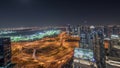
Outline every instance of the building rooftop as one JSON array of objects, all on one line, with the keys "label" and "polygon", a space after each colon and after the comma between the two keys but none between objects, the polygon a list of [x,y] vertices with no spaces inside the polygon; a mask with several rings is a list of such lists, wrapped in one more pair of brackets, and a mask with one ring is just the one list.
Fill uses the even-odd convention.
[{"label": "building rooftop", "polygon": [[77,48],[75,48],[74,51],[74,59],[77,59],[78,61],[81,60],[86,60],[94,62],[95,61],[93,51],[89,49]]}]

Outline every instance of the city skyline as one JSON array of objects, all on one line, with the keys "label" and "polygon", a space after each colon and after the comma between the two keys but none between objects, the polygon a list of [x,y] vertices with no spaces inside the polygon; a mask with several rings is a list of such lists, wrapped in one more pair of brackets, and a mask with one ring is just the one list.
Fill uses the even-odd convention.
[{"label": "city skyline", "polygon": [[75,24],[73,25],[82,24],[86,24],[91,25],[91,24],[95,25],[98,24],[102,25],[111,24],[119,24],[120,20],[120,2],[118,1],[108,0],[110,1],[104,0],[106,1],[84,0],[79,1],[77,0],[42,0],[16,0],[1,0],[0,3],[0,26],[1,28],[8,27],[23,27],[28,26],[26,27],[33,26],[43,26],[54,25],[58,26],[58,25]]}]

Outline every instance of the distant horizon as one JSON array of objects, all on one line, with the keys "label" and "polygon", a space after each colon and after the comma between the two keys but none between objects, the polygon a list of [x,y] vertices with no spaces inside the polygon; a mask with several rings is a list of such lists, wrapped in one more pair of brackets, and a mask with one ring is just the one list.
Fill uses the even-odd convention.
[{"label": "distant horizon", "polygon": [[[26,25],[26,22],[25,25],[22,23],[20,25],[20,22],[17,26],[16,24],[18,23],[14,24],[9,23],[5,24],[1,24],[0,27],[1,28],[6,28],[19,27],[37,27],[35,26],[39,27],[50,26],[66,26],[67,24],[76,25],[120,25],[120,21],[118,24],[118,22],[108,23],[103,23],[105,22],[99,23],[93,23],[95,24],[89,23],[88,20],[85,24],[84,22],[82,23],[66,23],[68,24],[64,23],[58,23],[56,22],[55,24],[51,23],[46,24],[44,23],[40,24],[42,23],[38,24],[37,22],[38,25],[34,24],[36,25]],[[33,21],[32,24],[34,23]],[[29,24],[31,24],[30,22]]]},{"label": "distant horizon", "polygon": [[[72,26],[82,25],[83,26],[120,26],[120,24],[104,24],[106,25],[100,24],[88,24],[90,25],[84,24],[76,24],[78,25],[69,24]],[[5,29],[8,28],[27,28],[25,27],[29,28],[40,27],[49,27],[50,25],[49,26],[43,25],[45,26],[20,26],[10,27],[0,27],[0,29],[4,29],[5,28]],[[51,25],[51,28],[52,27],[56,26],[60,27],[64,27],[68,25],[68,24],[64,25]]]}]

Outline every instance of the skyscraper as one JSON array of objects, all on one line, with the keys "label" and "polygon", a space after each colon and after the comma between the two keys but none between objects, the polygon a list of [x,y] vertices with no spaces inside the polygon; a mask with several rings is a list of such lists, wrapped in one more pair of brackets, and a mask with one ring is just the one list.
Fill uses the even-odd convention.
[{"label": "skyscraper", "polygon": [[9,68],[9,67],[11,63],[11,45],[10,38],[0,38],[0,68]]}]

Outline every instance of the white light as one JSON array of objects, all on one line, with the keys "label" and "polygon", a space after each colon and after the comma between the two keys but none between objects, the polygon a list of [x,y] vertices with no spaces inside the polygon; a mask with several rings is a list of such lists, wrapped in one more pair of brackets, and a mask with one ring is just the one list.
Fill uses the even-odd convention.
[{"label": "white light", "polygon": [[90,29],[94,29],[95,28],[92,24],[92,26],[90,26]]}]

